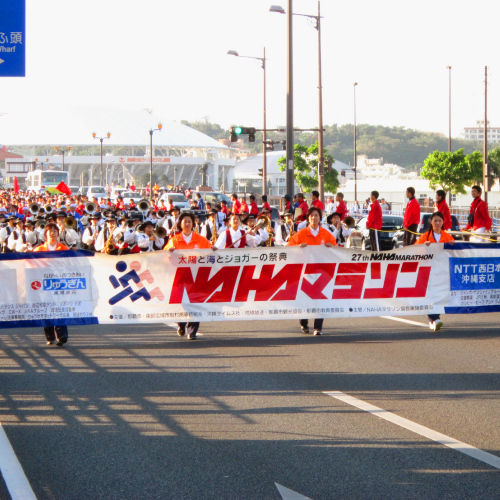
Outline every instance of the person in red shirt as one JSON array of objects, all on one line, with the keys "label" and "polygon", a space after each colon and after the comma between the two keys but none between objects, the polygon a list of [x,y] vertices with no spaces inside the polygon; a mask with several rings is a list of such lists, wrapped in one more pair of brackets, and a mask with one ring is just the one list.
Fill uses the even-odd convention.
[{"label": "person in red shirt", "polygon": [[134,182],[133,180],[129,186],[130,191],[133,191],[133,193],[136,189],[136,187]]},{"label": "person in red shirt", "polygon": [[225,215],[223,216],[228,217],[229,211],[227,207],[227,202],[224,200],[222,200],[221,203],[221,209],[220,211]]},{"label": "person in red shirt", "polygon": [[240,209],[239,213],[241,214],[244,213],[248,214],[249,213],[249,209],[247,204],[246,201],[246,197],[244,194],[240,196]]},{"label": "person in red shirt", "polygon": [[336,212],[341,214],[341,221],[343,221],[347,215],[348,212],[346,204],[344,201],[344,194],[340,192],[339,191],[336,195],[336,201],[337,203]]},{"label": "person in red shirt", "polygon": [[412,187],[408,187],[406,191],[406,196],[409,200],[406,207],[404,215],[403,226],[405,230],[403,238],[403,246],[413,245],[416,240],[416,234],[420,220],[420,206],[415,197],[415,189]]},{"label": "person in red shirt", "polygon": [[452,230],[452,221],[449,207],[446,201],[446,192],[443,190],[436,191],[436,195],[435,212],[440,212],[443,216],[443,225],[442,230]]},{"label": "person in red shirt", "polygon": [[371,246],[371,251],[380,251],[379,241],[378,236],[378,232],[382,227],[383,218],[382,217],[382,211],[380,205],[378,201],[379,193],[378,191],[371,191],[371,205],[369,214],[368,214],[366,226],[369,230],[369,234]]},{"label": "person in red shirt", "polygon": [[[492,225],[492,220],[489,215],[487,203],[481,199],[482,190],[480,186],[476,185],[471,188],[471,194],[474,199],[471,205],[468,223],[465,228],[466,231],[471,229],[478,234],[482,234],[490,230]],[[470,242],[480,242],[485,243],[489,240],[479,237],[471,237]]]},{"label": "person in red shirt", "polygon": [[312,201],[311,205],[318,208],[323,211],[324,211],[324,207],[325,208],[323,203],[320,199],[320,194],[319,192],[315,190],[316,191],[312,191]]},{"label": "person in red shirt", "polygon": [[271,208],[268,202],[268,198],[267,195],[262,195],[262,201],[263,203],[261,211],[262,213],[264,210],[268,210],[270,212],[271,212]]},{"label": "person in red shirt", "polygon": [[291,196],[287,194],[283,196],[283,199],[285,199],[285,206],[284,211],[285,213],[291,210],[292,210],[292,205]]},{"label": "person in red shirt", "polygon": [[232,209],[232,213],[240,213],[241,205],[237,198],[237,196],[234,192],[231,196],[232,204],[233,202]]},{"label": "person in red shirt", "polygon": [[251,194],[249,198],[250,200],[249,214],[254,215],[257,217],[258,213],[259,215],[259,210],[257,205],[255,195]]},{"label": "person in red shirt", "polygon": [[296,217],[295,219],[297,222],[301,222],[306,220],[307,214],[309,207],[304,197],[303,193],[299,193],[296,195],[297,199],[298,204],[299,202],[298,208],[302,209],[302,214]]}]

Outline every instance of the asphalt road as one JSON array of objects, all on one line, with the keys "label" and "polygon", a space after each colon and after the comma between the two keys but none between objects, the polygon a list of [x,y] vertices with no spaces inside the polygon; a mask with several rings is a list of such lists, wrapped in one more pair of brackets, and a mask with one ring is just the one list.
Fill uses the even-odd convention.
[{"label": "asphalt road", "polygon": [[[290,495],[280,493],[276,483],[313,500],[338,499],[500,499],[500,470],[324,393],[337,390],[496,456],[500,458],[500,314],[474,316],[444,316],[445,328],[436,334],[424,327],[381,318],[353,320],[325,320],[324,337],[301,334],[296,321],[204,323],[200,340],[193,342],[178,337],[173,328],[163,325],[132,327],[99,326],[70,328],[70,340],[66,347],[44,346],[43,330],[0,330],[0,421],[38,500],[127,499],[292,499]],[[0,498],[11,498],[0,477]],[[424,324],[426,316],[406,318]]]}]

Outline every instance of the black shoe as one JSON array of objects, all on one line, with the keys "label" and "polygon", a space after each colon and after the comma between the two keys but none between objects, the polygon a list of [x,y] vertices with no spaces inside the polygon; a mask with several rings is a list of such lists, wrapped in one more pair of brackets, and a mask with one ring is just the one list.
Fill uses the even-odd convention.
[{"label": "black shoe", "polygon": [[66,337],[62,337],[58,339],[56,343],[57,346],[61,346],[67,342],[68,338]]},{"label": "black shoe", "polygon": [[179,327],[178,327],[177,331],[178,335],[182,337],[183,336],[185,335],[185,328]]},{"label": "black shoe", "polygon": [[188,340],[197,340],[197,338],[196,334],[188,334]]},{"label": "black shoe", "polygon": [[307,334],[309,334],[309,327],[307,326],[301,326],[301,329],[302,333]]},{"label": "black shoe", "polygon": [[46,345],[52,345],[53,343],[53,341],[49,340],[46,342]]}]

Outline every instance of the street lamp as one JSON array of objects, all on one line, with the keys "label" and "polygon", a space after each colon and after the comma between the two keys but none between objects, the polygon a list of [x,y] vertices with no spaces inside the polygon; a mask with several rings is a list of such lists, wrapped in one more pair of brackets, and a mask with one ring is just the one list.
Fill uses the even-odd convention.
[{"label": "street lamp", "polygon": [[69,152],[71,149],[71,147],[69,146],[65,146],[59,147],[61,146],[57,146],[55,147],[56,151],[63,153],[62,154],[62,169],[64,172],[64,156],[65,152]]},{"label": "street lamp", "polygon": [[266,144],[266,69],[265,46],[262,58],[249,56],[240,56],[237,52],[233,50],[229,50],[226,54],[241,57],[255,59],[261,61],[261,66],[264,72],[263,103],[263,186],[262,193],[266,195],[267,189],[267,167]]},{"label": "street lamp", "polygon": [[109,139],[111,135],[109,131],[105,137],[97,137],[95,132],[93,132],[91,136],[95,139],[99,139],[100,143],[100,183],[102,187],[103,185],[103,140],[105,139]]},{"label": "street lamp", "polygon": [[282,7],[274,5],[270,7],[270,12],[276,12],[282,14],[287,14],[288,33],[287,70],[287,108],[286,131],[286,193],[293,197],[294,191],[294,141],[293,118],[293,57],[292,16],[292,0],[288,0],[288,11],[286,12]]},{"label": "street lamp", "polygon": [[152,144],[153,138],[153,133],[158,130],[161,131],[162,129],[162,124],[160,123],[156,126],[159,128],[154,129],[150,129],[149,134],[150,132],[150,199],[152,202],[153,196],[153,186],[152,182],[153,178],[153,142]]},{"label": "street lamp", "polygon": [[356,114],[356,90],[357,82],[353,83],[354,93],[354,198],[355,204],[357,201],[357,137]]}]

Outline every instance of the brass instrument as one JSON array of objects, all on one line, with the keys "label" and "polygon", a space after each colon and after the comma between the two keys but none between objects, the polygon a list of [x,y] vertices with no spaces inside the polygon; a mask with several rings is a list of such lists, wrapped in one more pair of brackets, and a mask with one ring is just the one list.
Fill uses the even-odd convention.
[{"label": "brass instrument", "polygon": [[114,243],[113,231],[112,233],[111,231],[110,236],[109,236],[103,249],[103,253],[110,254],[116,247]]},{"label": "brass instrument", "polygon": [[96,214],[97,208],[96,204],[90,202],[88,203],[87,203],[85,207],[85,211],[90,215]]},{"label": "brass instrument", "polygon": [[40,229],[43,231],[43,230],[46,226],[47,225],[47,221],[43,220],[40,220],[35,223],[35,227],[37,230]]},{"label": "brass instrument", "polygon": [[77,226],[77,222],[75,218],[71,216],[67,216],[64,222],[65,229],[72,229],[74,230]]},{"label": "brass instrument", "polygon": [[32,203],[29,208],[32,215],[36,215],[39,213],[40,209],[40,205],[37,203]]},{"label": "brass instrument", "polygon": [[261,228],[265,226],[268,234],[268,238],[266,242],[265,246],[269,247],[272,246],[273,236],[272,238],[272,233],[271,222],[270,218],[264,215],[260,215],[257,219],[257,223],[256,226],[259,227],[259,224]]},{"label": "brass instrument", "polygon": [[141,200],[137,205],[138,210],[143,213],[147,213],[150,209],[150,205],[148,201],[146,200]]},{"label": "brass instrument", "polygon": [[154,231],[155,236],[160,239],[164,239],[167,235],[167,232],[165,228],[161,226],[159,227],[157,227]]},{"label": "brass instrument", "polygon": [[52,206],[53,205],[47,204],[44,207],[45,213],[50,214],[51,212],[52,214],[54,210]]},{"label": "brass instrument", "polygon": [[199,234],[199,223],[195,223],[194,232],[198,234]]},{"label": "brass instrument", "polygon": [[295,222],[291,221],[285,225],[289,226],[288,227],[289,231],[289,233],[286,240],[288,242],[291,238],[293,236],[294,232],[293,227],[294,229],[294,223]]},{"label": "brass instrument", "polygon": [[212,245],[216,245],[214,244],[216,243],[218,238],[218,234],[216,224],[214,221],[213,226],[211,241]]}]

